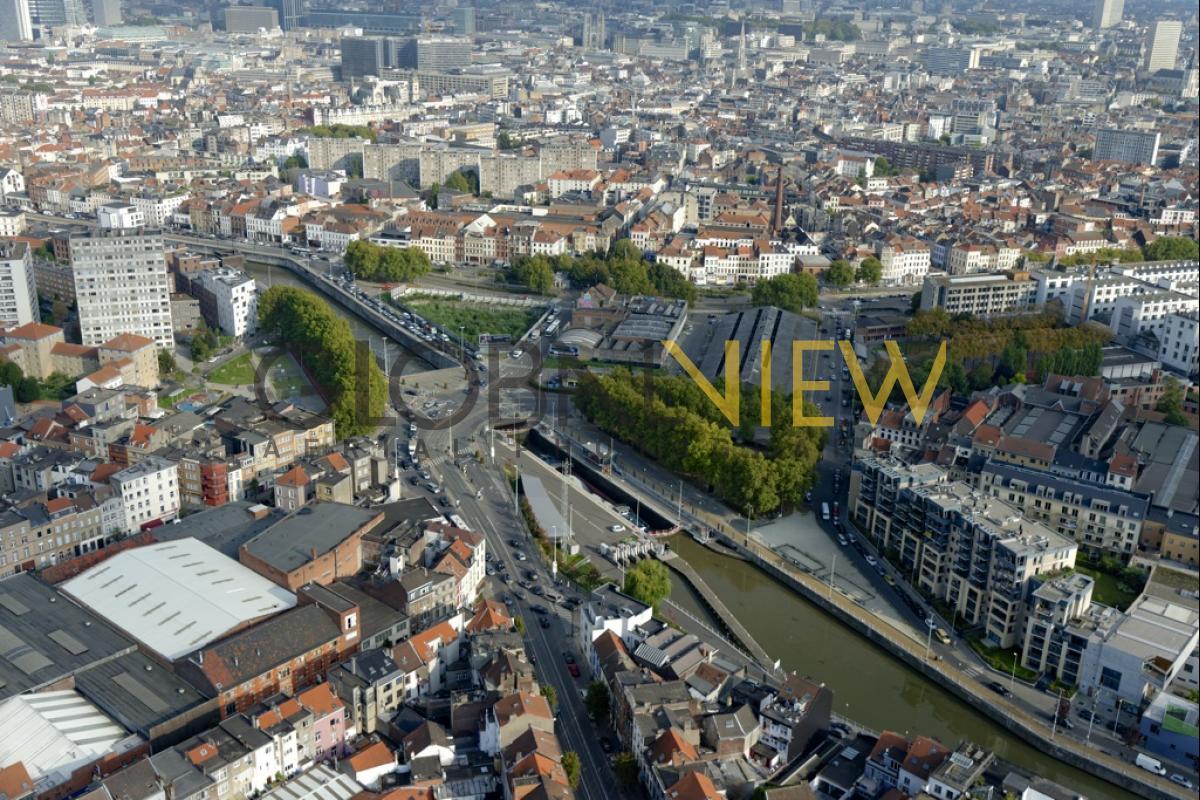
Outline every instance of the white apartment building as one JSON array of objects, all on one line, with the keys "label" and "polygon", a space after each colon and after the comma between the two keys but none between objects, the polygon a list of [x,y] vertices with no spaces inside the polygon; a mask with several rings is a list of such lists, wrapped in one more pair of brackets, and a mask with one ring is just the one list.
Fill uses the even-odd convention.
[{"label": "white apartment building", "polygon": [[116,496],[120,498],[124,513],[124,533],[136,533],[144,524],[156,521],[167,522],[177,517],[180,508],[177,465],[169,460],[153,455],[111,476],[110,483]]},{"label": "white apartment building", "polygon": [[1169,19],[1158,19],[1151,26],[1143,63],[1144,69],[1148,72],[1155,72],[1159,70],[1175,68],[1180,40],[1183,28],[1181,21]]},{"label": "white apartment building", "polygon": [[11,211],[5,210],[0,212],[0,237],[7,238],[12,238],[21,235],[26,229],[27,224],[25,211],[21,210]]},{"label": "white apartment building", "polygon": [[134,205],[118,203],[111,203],[100,206],[96,211],[99,227],[113,230],[131,229],[143,227],[146,223],[145,215]]},{"label": "white apartment building", "polygon": [[1160,290],[1121,298],[1114,305],[1108,325],[1119,341],[1128,342],[1145,333],[1153,333],[1161,342],[1166,329],[1166,318],[1178,314],[1195,314],[1200,308],[1200,301],[1194,291],[1190,294],[1167,290]]},{"label": "white apartment building", "polygon": [[123,333],[134,333],[154,340],[159,347],[174,348],[169,293],[169,282],[162,235],[158,232],[98,230],[72,235],[70,242],[82,341],[86,345],[98,345]]},{"label": "white apartment building", "polygon": [[1160,348],[1157,356],[1164,366],[1190,376],[1194,376],[1200,373],[1200,316],[1195,311],[1188,313],[1172,313],[1165,317],[1162,331],[1159,336]]},{"label": "white apartment building", "polygon": [[230,269],[208,270],[197,277],[202,287],[212,294],[215,299],[218,327],[223,334],[240,338],[253,333],[257,330],[258,315],[256,283],[254,279],[244,272]]},{"label": "white apartment building", "polygon": [[18,241],[0,243],[0,327],[15,327],[40,320],[38,298],[30,249],[27,243]]},{"label": "white apartment building", "polygon": [[877,255],[882,267],[881,284],[888,286],[908,286],[922,284],[931,267],[931,252],[929,246],[916,240],[881,242],[877,248]]},{"label": "white apartment building", "polygon": [[190,197],[186,192],[177,195],[165,196],[135,196],[129,199],[136,210],[141,213],[146,225],[157,228],[163,227],[171,218],[175,211]]}]

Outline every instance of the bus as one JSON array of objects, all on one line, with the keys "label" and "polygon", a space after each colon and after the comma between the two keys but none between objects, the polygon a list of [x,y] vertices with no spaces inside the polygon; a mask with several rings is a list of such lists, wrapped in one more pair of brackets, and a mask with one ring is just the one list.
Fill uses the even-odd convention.
[{"label": "bus", "polygon": [[827,502],[822,502],[822,519],[828,521],[830,518],[830,511],[829,506]]}]

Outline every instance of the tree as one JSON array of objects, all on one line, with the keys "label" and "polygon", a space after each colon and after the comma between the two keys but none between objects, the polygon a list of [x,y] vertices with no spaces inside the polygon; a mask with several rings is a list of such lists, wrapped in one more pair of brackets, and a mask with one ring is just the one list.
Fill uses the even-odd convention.
[{"label": "tree", "polygon": [[626,751],[616,755],[613,764],[613,769],[618,781],[623,788],[629,790],[635,788],[639,782],[639,767],[636,759],[631,752]]},{"label": "tree", "polygon": [[523,617],[518,615],[513,618],[514,628],[518,634],[523,636],[525,632],[525,623]]},{"label": "tree", "polygon": [[787,273],[756,283],[751,293],[752,304],[774,306],[798,314],[805,308],[816,306],[818,298],[818,290],[816,279],[809,273],[800,274]]},{"label": "tree", "polygon": [[610,698],[607,685],[601,681],[593,681],[588,687],[585,699],[585,706],[593,720],[600,722],[606,721],[610,712]]},{"label": "tree", "polygon": [[520,146],[507,131],[500,131],[497,137],[497,148],[501,150],[510,150],[515,149]]},{"label": "tree", "polygon": [[569,783],[572,789],[578,789],[581,781],[581,763],[579,755],[574,751],[565,751],[562,756],[561,763]]},{"label": "tree", "polygon": [[880,261],[874,256],[869,256],[863,259],[858,268],[857,277],[859,281],[871,285],[878,285],[882,278],[883,267]]},{"label": "tree", "polygon": [[216,334],[212,330],[202,326],[193,336],[191,346],[191,357],[194,362],[203,362],[208,360],[215,352],[218,345],[218,340]]},{"label": "tree", "polygon": [[670,576],[667,567],[658,560],[642,560],[626,573],[624,587],[625,593],[656,610],[661,602],[669,597],[671,590]]},{"label": "tree", "polygon": [[1156,409],[1164,414],[1164,421],[1172,425],[1187,425],[1187,419],[1182,410],[1184,395],[1180,382],[1173,376],[1168,375],[1164,380],[1164,388]]},{"label": "tree", "polygon": [[294,154],[285,159],[283,166],[285,170],[296,169],[307,169],[309,165],[306,157],[302,154]]},{"label": "tree", "polygon": [[553,288],[554,280],[554,271],[548,259],[543,255],[520,256],[513,259],[511,263],[511,271],[515,281],[525,286],[532,291],[539,294],[550,294]]},{"label": "tree", "polygon": [[556,710],[557,706],[557,697],[555,688],[551,685],[547,684],[541,687],[541,694],[544,696],[552,711]]},{"label": "tree", "polygon": [[157,357],[160,375],[164,375],[172,373],[177,369],[177,366],[174,354],[170,349],[163,348],[158,351]]},{"label": "tree", "polygon": [[884,156],[880,156],[875,159],[874,166],[874,175],[880,177],[887,177],[897,175],[900,171],[892,166],[888,160]]},{"label": "tree", "polygon": [[826,281],[831,285],[838,288],[843,288],[853,283],[856,277],[854,270],[848,262],[842,259],[836,259],[831,264],[825,275]]},{"label": "tree", "polygon": [[333,311],[327,303],[309,290],[278,285],[270,288],[262,295],[259,304],[260,327],[283,342],[329,398],[331,416],[335,424],[335,433],[341,439],[373,431],[377,420],[382,418],[387,398],[387,383],[382,371],[369,353],[368,344],[354,341],[348,322]]},{"label": "tree", "polygon": [[[478,177],[475,176],[475,184],[473,189],[471,179],[461,170],[457,170],[448,177],[444,185],[446,189],[452,190],[457,192],[475,194],[478,188]],[[470,175],[476,175],[472,171]]]},{"label": "tree", "polygon": [[1146,260],[1197,260],[1200,256],[1200,244],[1193,240],[1182,237],[1160,237],[1144,248]]}]

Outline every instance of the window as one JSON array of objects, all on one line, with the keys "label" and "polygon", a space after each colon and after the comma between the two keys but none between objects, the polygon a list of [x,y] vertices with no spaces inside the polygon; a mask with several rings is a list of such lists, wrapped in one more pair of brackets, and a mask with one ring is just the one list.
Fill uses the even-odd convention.
[{"label": "window", "polygon": [[1121,673],[1109,667],[1102,667],[1100,679],[1100,685],[1105,688],[1117,691],[1119,690],[1121,681]]}]

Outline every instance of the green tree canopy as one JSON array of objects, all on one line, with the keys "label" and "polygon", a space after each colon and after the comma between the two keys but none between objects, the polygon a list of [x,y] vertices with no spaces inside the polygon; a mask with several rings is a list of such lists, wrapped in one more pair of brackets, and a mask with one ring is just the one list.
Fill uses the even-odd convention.
[{"label": "green tree canopy", "polygon": [[1158,411],[1164,413],[1164,421],[1172,425],[1187,425],[1188,421],[1182,410],[1184,395],[1183,389],[1179,381],[1173,376],[1167,376],[1164,380],[1164,389],[1157,406]]},{"label": "green tree canopy", "polygon": [[355,343],[347,321],[333,311],[327,303],[309,290],[278,285],[268,288],[259,301],[260,324],[263,330],[274,334],[297,358],[321,388],[329,401],[338,439],[372,433],[375,421],[381,418],[387,401],[386,379],[364,343]]},{"label": "green tree canopy", "polygon": [[514,280],[534,292],[540,294],[549,294],[553,291],[554,279],[554,268],[551,261],[547,256],[539,254],[532,256],[519,256],[512,259],[511,264],[511,273]]},{"label": "green tree canopy", "polygon": [[755,284],[751,293],[751,298],[754,305],[763,305],[774,306],[795,313],[816,305],[818,300],[818,288],[815,278],[810,274],[785,273]]},{"label": "green tree canopy", "polygon": [[639,562],[626,572],[623,591],[628,595],[657,610],[660,603],[669,597],[671,590],[670,576],[667,567],[660,561],[648,559]]},{"label": "green tree canopy", "polygon": [[590,716],[599,723],[607,721],[610,711],[610,697],[607,685],[602,681],[598,680],[590,683],[587,689],[585,700],[585,706]]},{"label": "green tree canopy", "polygon": [[364,240],[356,240],[349,244],[344,255],[344,263],[354,276],[365,280],[384,282],[411,282],[431,271],[431,261],[420,247],[399,248],[377,245]]},{"label": "green tree canopy", "polygon": [[844,288],[852,284],[856,278],[856,274],[853,268],[848,262],[843,259],[837,259],[831,262],[829,269],[825,272],[825,280],[831,285],[838,288]]},{"label": "green tree canopy", "polygon": [[857,279],[861,282],[874,286],[879,284],[882,278],[883,267],[880,261],[874,256],[869,256],[860,263],[857,273]]},{"label": "green tree canopy", "polygon": [[572,789],[578,789],[581,781],[581,763],[579,755],[574,751],[567,751],[563,753],[561,763],[569,784]]},{"label": "green tree canopy", "polygon": [[1182,237],[1160,237],[1145,248],[1145,259],[1150,260],[1197,260],[1200,256],[1200,245],[1194,240]]}]

